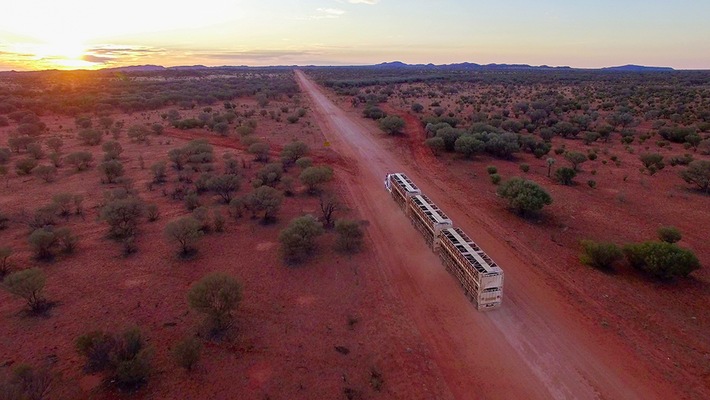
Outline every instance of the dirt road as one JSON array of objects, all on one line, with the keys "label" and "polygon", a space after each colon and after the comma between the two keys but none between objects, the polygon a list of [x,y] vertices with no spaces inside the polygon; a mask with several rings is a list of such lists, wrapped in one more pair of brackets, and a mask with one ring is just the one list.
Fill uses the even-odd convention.
[{"label": "dirt road", "polygon": [[[506,232],[473,204],[466,202],[465,187],[451,183],[442,167],[422,160],[407,160],[375,134],[367,122],[340,109],[300,70],[295,74],[302,89],[308,93],[320,125],[332,148],[347,160],[347,167],[340,170],[341,178],[349,182],[351,194],[363,216],[371,222],[368,235],[381,262],[377,267],[406,306],[404,313],[411,318],[431,349],[434,360],[455,397],[461,399],[534,399],[636,399],[673,398],[673,391],[663,383],[652,381],[646,367],[637,362],[631,352],[616,343],[601,339],[580,322],[584,317],[575,312],[567,303],[534,268],[535,263],[546,262],[536,258],[533,250],[516,240],[514,232]],[[466,300],[457,283],[446,271],[383,188],[384,174],[395,171],[405,172],[462,228],[472,236],[506,272],[503,308],[489,313],[480,313]]]}]

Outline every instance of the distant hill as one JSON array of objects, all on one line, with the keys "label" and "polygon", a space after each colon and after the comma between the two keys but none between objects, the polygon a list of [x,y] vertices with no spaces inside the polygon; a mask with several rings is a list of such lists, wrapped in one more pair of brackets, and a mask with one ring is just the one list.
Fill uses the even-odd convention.
[{"label": "distant hill", "polygon": [[132,66],[118,67],[102,69],[102,71],[111,72],[142,72],[159,71],[163,71],[167,69],[163,66],[155,65],[139,65],[137,66]]},{"label": "distant hill", "polygon": [[665,72],[674,71],[674,69],[670,67],[660,67],[648,66],[634,65],[630,64],[628,65],[618,66],[601,68],[601,70],[606,71],[631,72]]},{"label": "distant hill", "polygon": [[[569,70],[578,69],[567,66],[559,66],[553,67],[545,65],[533,66],[526,64],[480,64],[467,62],[459,63],[435,65],[436,64],[409,64],[399,61],[394,61],[371,65],[351,66],[358,68],[393,69],[408,69],[412,68],[421,69],[444,70],[470,70],[493,71],[499,70],[503,71],[526,70]],[[209,67],[203,65],[181,66],[165,67],[157,65],[139,65],[135,66],[118,67],[103,69],[103,71],[114,72],[148,72],[172,70],[173,71],[183,71],[213,69],[246,69],[251,68],[246,66],[231,66]],[[670,67],[640,66],[642,65],[624,65],[594,69],[582,69],[585,70],[597,70],[615,72],[663,72],[676,71]],[[253,67],[261,69],[268,69],[272,68],[277,69],[286,68],[289,66],[275,66],[271,67]],[[306,68],[318,68],[315,66],[306,66]]]}]

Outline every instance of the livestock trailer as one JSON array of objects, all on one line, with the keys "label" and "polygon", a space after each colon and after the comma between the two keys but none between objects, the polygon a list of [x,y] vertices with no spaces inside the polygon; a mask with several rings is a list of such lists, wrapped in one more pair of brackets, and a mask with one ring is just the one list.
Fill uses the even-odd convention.
[{"label": "livestock trailer", "polygon": [[502,269],[474,242],[459,228],[449,228],[443,230],[440,239],[439,254],[448,271],[458,279],[466,294],[474,303],[479,310],[495,309],[501,306],[502,300],[504,275]]},{"label": "livestock trailer", "polygon": [[439,207],[434,204],[426,195],[416,195],[411,197],[409,202],[410,214],[410,218],[414,226],[421,232],[429,246],[435,250],[439,248],[439,237],[442,230],[453,227],[453,223]]}]

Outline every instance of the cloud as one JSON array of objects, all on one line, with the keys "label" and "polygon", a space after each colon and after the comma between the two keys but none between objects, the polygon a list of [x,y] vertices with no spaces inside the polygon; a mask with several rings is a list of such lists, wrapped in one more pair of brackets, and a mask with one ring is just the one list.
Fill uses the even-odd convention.
[{"label": "cloud", "polygon": [[327,15],[338,16],[345,14],[345,11],[340,9],[328,8],[318,8],[316,11],[323,14]]},{"label": "cloud", "polygon": [[349,3],[354,4],[364,4],[373,5],[379,3],[380,0],[348,0]]}]

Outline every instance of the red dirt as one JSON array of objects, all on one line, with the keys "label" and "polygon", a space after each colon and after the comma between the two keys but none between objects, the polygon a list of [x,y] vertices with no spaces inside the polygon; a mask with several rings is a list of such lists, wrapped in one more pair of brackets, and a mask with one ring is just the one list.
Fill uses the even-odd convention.
[{"label": "red dirt", "polygon": [[[49,399],[128,398],[102,383],[102,375],[85,375],[82,370],[83,361],[73,348],[76,337],[91,330],[104,329],[115,332],[137,324],[153,349],[153,373],[147,386],[129,397],[142,398],[284,399],[343,398],[347,388],[367,398],[440,399],[452,398],[436,365],[431,363],[431,351],[408,318],[401,311],[401,302],[388,289],[370,245],[359,255],[344,256],[332,251],[333,232],[319,239],[319,255],[301,267],[285,267],[278,253],[277,233],[295,216],[318,212],[317,198],[302,194],[302,187],[294,197],[286,197],[277,222],[266,226],[248,217],[229,223],[225,233],[207,234],[198,245],[198,254],[194,260],[182,261],[175,257],[175,248],[164,240],[162,232],[167,221],[187,213],[183,203],[164,196],[160,185],[152,191],[146,189],[152,173],[139,167],[138,156],[144,157],[146,167],[166,157],[168,151],[195,137],[207,138],[214,146],[218,172],[224,151],[251,160],[238,140],[221,138],[200,130],[188,132],[167,128],[163,137],[154,137],[148,146],[119,139],[125,150],[120,158],[142,199],[158,205],[162,217],[154,223],[141,222],[137,253],[127,258],[120,257],[120,245],[106,238],[107,224],[96,220],[103,190],[119,185],[101,185],[96,168],[79,173],[62,166],[57,183],[46,184],[35,177],[14,177],[0,187],[0,209],[11,217],[10,227],[0,232],[0,241],[16,250],[11,259],[13,269],[39,266],[47,274],[46,296],[57,304],[44,319],[24,316],[22,301],[0,290],[0,376],[21,362],[36,366],[48,364],[57,375]],[[208,272],[225,271],[244,283],[244,299],[235,314],[237,327],[226,341],[206,343],[197,370],[189,374],[177,367],[169,353],[175,342],[195,333],[201,317],[187,307],[186,294],[191,284]],[[47,203],[58,192],[83,193],[86,216],[58,220],[81,237],[76,254],[59,256],[52,264],[34,261],[27,242],[28,228],[24,225],[22,209],[31,211]],[[295,137],[307,141],[313,149],[316,162],[342,163],[336,153],[322,147],[323,138],[306,117],[301,124],[279,125],[261,119],[256,134],[265,137],[275,149]],[[64,132],[64,153],[88,149],[100,160],[101,148],[80,146],[65,127],[73,124],[68,118],[46,118],[51,130]],[[157,121],[158,112],[121,117],[128,121]],[[252,161],[239,194],[249,192],[249,180],[260,166]],[[380,392],[371,387],[371,371],[380,371],[384,381]],[[214,196],[202,195],[203,204],[227,214]],[[336,217],[368,218],[372,216],[343,210]],[[344,200],[342,183],[334,182],[330,188]],[[174,186],[175,174],[170,170],[166,189]],[[13,127],[0,130],[4,142]],[[350,352],[344,356],[334,346],[345,346]],[[293,167],[288,174],[296,178],[299,170]]]},{"label": "red dirt", "polygon": [[[358,116],[341,110],[301,73],[297,73],[303,90],[310,93],[322,116],[322,129],[337,151],[357,166],[349,177],[349,188],[363,214],[377,216],[368,232],[379,256],[383,259],[382,270],[407,306],[407,313],[427,340],[450,388],[457,398],[502,398],[671,398],[679,396],[662,374],[650,364],[641,362],[637,354],[613,332],[600,326],[593,315],[587,315],[576,305],[595,299],[577,298],[574,281],[564,276],[549,275],[556,250],[549,243],[543,252],[529,242],[528,231],[512,216],[490,211],[502,207],[493,201],[479,202],[481,195],[473,191],[465,173],[445,168],[415,144],[411,153],[403,153],[397,139],[377,139],[371,134],[376,128]],[[448,275],[436,257],[424,247],[422,240],[382,189],[384,173],[403,170],[460,226],[472,236],[506,271],[504,305],[500,310],[480,314],[466,301],[453,278]],[[419,123],[408,116],[408,134],[412,141],[422,141],[416,129]],[[476,371],[491,371],[483,376]],[[488,182],[487,197],[492,190]]]}]

